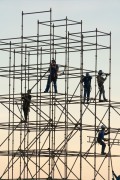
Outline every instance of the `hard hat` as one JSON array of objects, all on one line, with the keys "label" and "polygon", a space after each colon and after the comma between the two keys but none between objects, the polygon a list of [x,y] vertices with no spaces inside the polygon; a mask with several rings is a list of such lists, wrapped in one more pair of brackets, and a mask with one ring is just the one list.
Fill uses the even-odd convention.
[{"label": "hard hat", "polygon": [[102,124],[101,129],[105,129],[105,126],[103,125]]},{"label": "hard hat", "polygon": [[53,58],[52,61],[53,63],[57,63],[56,62]]},{"label": "hard hat", "polygon": [[27,93],[31,94],[29,93],[31,93],[31,89],[30,89],[26,91],[28,92]]},{"label": "hard hat", "polygon": [[101,69],[100,71],[99,69],[98,74],[102,74],[103,73]]}]

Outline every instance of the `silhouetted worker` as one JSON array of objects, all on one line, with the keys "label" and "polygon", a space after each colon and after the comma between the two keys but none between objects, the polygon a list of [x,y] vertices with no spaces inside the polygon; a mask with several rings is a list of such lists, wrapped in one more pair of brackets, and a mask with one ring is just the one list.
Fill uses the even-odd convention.
[{"label": "silhouetted worker", "polygon": [[101,129],[98,134],[97,141],[102,147],[101,152],[102,156],[103,155],[107,154],[104,152],[106,147],[106,145],[104,141],[108,141],[109,140],[103,137],[111,132],[107,130],[106,132],[105,130],[105,126],[103,125],[102,124]]},{"label": "silhouetted worker", "polygon": [[44,90],[45,93],[49,91],[50,85],[52,81],[54,85],[54,92],[57,93],[57,74],[59,69],[58,65],[57,65],[55,60],[53,59],[50,64],[50,66],[48,70],[50,73],[48,77],[48,79],[45,91]]},{"label": "silhouetted worker", "polygon": [[87,104],[88,102],[90,97],[91,85],[91,81],[92,77],[90,76],[88,72],[87,71],[86,76],[82,76],[81,80],[81,84],[82,82],[84,86],[84,103],[86,98],[87,96]]},{"label": "silhouetted worker", "polygon": [[102,102],[103,100],[101,100],[101,96],[103,93],[103,96],[104,101],[108,101],[107,100],[105,97],[105,91],[104,86],[104,82],[106,79],[108,75],[109,74],[104,74],[107,76],[105,78],[101,76],[105,73],[102,72],[102,70],[99,70],[97,77],[97,81],[99,89],[99,102]]},{"label": "silhouetted worker", "polygon": [[[115,180],[120,180],[120,175],[118,176],[113,172],[115,171],[112,171],[113,175],[116,179]],[[113,180],[114,180],[114,178],[112,179]]]},{"label": "silhouetted worker", "polygon": [[31,95],[31,90],[28,90],[27,93],[22,94],[23,105],[23,109],[25,121],[26,123],[27,121],[28,114],[30,110],[31,97],[30,93]]}]

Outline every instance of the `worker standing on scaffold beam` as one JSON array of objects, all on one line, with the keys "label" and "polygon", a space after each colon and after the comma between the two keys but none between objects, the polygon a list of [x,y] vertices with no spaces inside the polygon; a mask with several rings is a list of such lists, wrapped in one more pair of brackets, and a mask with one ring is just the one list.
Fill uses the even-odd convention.
[{"label": "worker standing on scaffold beam", "polygon": [[49,66],[48,72],[50,72],[49,76],[48,77],[46,88],[44,92],[47,93],[49,90],[51,82],[53,82],[54,86],[54,92],[57,93],[57,74],[59,69],[58,65],[57,65],[55,60],[53,58],[50,64],[50,68]]},{"label": "worker standing on scaffold beam", "polygon": [[112,178],[112,180],[120,180],[120,174],[118,177],[114,172],[113,170],[112,173],[115,178],[116,179]]},{"label": "worker standing on scaffold beam", "polygon": [[30,93],[31,95],[31,90],[28,90],[27,93],[23,93],[22,95],[23,105],[24,119],[26,119],[23,121],[27,122],[27,120],[28,114],[30,110],[31,97]]},{"label": "worker standing on scaffold beam", "polygon": [[[107,78],[108,74],[106,74],[101,71],[103,70],[99,70],[98,73],[97,77],[97,81],[99,89],[99,102],[107,101],[106,97],[105,99],[105,94],[104,83]],[[105,100],[101,100],[101,96],[103,93],[103,99]],[[106,76],[104,79],[103,75],[105,74]]]},{"label": "worker standing on scaffold beam", "polygon": [[105,155],[107,154],[103,151],[105,151],[106,145],[104,141],[108,141],[109,140],[103,137],[111,132],[107,130],[106,132],[105,127],[103,124],[101,127],[101,129],[98,134],[97,141],[102,147],[101,151],[101,155]]},{"label": "worker standing on scaffold beam", "polygon": [[84,89],[84,102],[85,104],[86,97],[87,95],[87,103],[89,102],[91,87],[91,80],[92,78],[88,72],[87,72],[85,77],[84,74],[81,78],[81,81],[79,82],[83,83]]}]

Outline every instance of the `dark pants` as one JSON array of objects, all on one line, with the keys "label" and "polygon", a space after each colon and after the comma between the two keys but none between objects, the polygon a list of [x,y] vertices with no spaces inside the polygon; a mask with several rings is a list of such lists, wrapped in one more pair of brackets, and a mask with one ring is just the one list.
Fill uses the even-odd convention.
[{"label": "dark pants", "polygon": [[54,86],[54,90],[56,94],[57,92],[57,86],[56,81],[57,83],[57,78],[56,77],[48,76],[48,78],[47,85],[45,90],[47,93],[50,87],[51,82],[53,82]]},{"label": "dark pants", "polygon": [[87,101],[89,101],[90,93],[90,87],[86,87],[88,88],[84,87],[84,102],[87,96]]},{"label": "dark pants", "polygon": [[24,107],[26,108],[24,108],[23,106],[23,109],[25,121],[27,121],[27,117],[29,112],[29,108]]},{"label": "dark pants", "polygon": [[105,99],[105,94],[104,85],[103,85],[99,87],[99,92],[100,90],[99,95],[99,100],[101,100],[101,96],[103,93],[103,98],[105,101],[106,97]]},{"label": "dark pants", "polygon": [[101,153],[104,153],[106,145],[105,142],[100,139],[97,140],[100,145],[102,145]]}]

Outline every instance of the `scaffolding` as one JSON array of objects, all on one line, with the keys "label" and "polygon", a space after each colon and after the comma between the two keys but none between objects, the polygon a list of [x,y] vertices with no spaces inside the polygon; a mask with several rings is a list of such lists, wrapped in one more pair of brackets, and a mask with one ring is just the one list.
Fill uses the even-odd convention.
[{"label": "scaffolding", "polygon": [[[90,179],[99,180],[106,179],[110,180],[112,177],[112,172],[115,163],[114,159],[120,155],[116,152],[116,147],[119,148],[119,128],[112,127],[111,115],[119,119],[119,102],[115,102],[111,100],[111,33],[102,32],[97,29],[89,31],[83,31],[83,22],[74,21],[67,18],[63,19],[52,19],[52,9],[47,11],[33,12],[26,13],[22,11],[21,32],[21,37],[1,39],[0,44],[1,58],[5,60],[1,63],[0,72],[0,77],[1,84],[5,83],[1,88],[0,98],[1,118],[0,127],[2,136],[0,142],[1,151],[0,152],[0,160],[3,164],[0,174],[0,179],[22,179],[27,180],[31,179],[50,180],[56,179],[77,180],[83,180]],[[49,93],[44,93],[45,88],[48,77],[48,69],[52,59],[54,58],[59,66],[58,78],[57,80],[58,92],[54,94],[54,89],[52,83]],[[96,79],[99,69],[103,69],[103,71],[109,75],[106,81],[105,88],[108,98],[108,102],[99,102],[98,94],[99,92]],[[97,137],[101,124],[105,125],[111,132],[108,137],[109,138],[107,150],[107,155],[103,156],[100,152],[101,146],[96,143]],[[80,80],[82,75],[86,75],[86,71],[90,73],[92,77],[92,87],[89,104],[83,102],[83,86]],[[24,118],[22,95],[27,94],[27,90],[31,90],[31,96],[29,114],[26,122]]]}]

